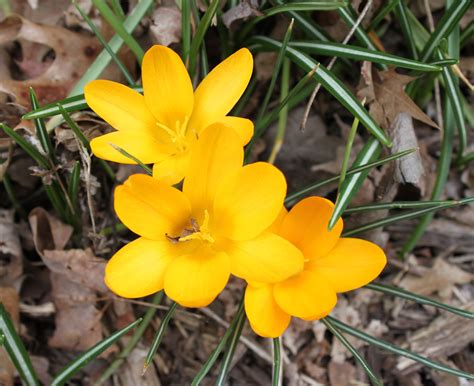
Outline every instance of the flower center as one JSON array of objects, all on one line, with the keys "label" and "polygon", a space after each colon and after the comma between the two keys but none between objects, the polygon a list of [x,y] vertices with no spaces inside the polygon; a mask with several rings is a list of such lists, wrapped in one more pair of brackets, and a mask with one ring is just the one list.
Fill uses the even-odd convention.
[{"label": "flower center", "polygon": [[186,136],[187,126],[189,119],[187,116],[183,122],[176,121],[174,130],[163,124],[156,122],[156,125],[165,131],[169,136],[171,141],[176,147],[179,153],[187,151],[187,147],[188,143]]},{"label": "flower center", "polygon": [[204,212],[204,217],[203,221],[200,226],[195,218],[191,218],[190,222],[191,224],[191,228],[185,228],[182,232],[180,236],[176,237],[171,237],[167,235],[168,241],[169,239],[172,243],[183,242],[193,240],[198,240],[211,243],[214,243],[215,240],[212,236],[209,229],[209,214],[206,209]]}]

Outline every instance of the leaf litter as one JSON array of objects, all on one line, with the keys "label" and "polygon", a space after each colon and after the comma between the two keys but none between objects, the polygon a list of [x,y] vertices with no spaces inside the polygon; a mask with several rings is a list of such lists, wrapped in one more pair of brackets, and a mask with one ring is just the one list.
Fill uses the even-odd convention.
[{"label": "leaf litter", "polygon": [[[0,212],[0,295],[18,321],[19,331],[33,357],[33,362],[44,384],[50,384],[50,376],[76,355],[143,314],[147,308],[125,300],[117,300],[107,291],[102,280],[105,259],[123,243],[132,240],[134,235],[113,231],[100,239],[99,246],[86,235],[79,239],[72,237],[72,229],[54,216],[45,201],[39,201],[34,194],[40,185],[37,177],[32,177],[31,165],[17,148],[9,156],[8,171],[22,203],[29,214],[28,218],[13,217],[12,211]],[[0,88],[8,94],[0,100],[0,117],[14,127],[28,104],[27,87],[33,84],[43,103],[61,99],[73,85],[72,74],[82,75],[101,48],[70,5],[44,0],[34,9],[26,2],[15,2],[15,12],[22,15],[3,19],[0,26]],[[404,92],[405,86],[414,79],[393,69],[380,72],[365,62],[361,69],[362,80],[357,88],[353,79],[343,79],[365,97],[372,116],[394,139],[393,153],[409,148],[420,148],[417,152],[395,163],[372,171],[352,204],[426,199],[431,189],[440,147],[438,125],[431,119],[433,106],[428,105],[426,115]],[[471,209],[461,208],[438,213],[407,263],[399,263],[395,253],[412,231],[415,221],[405,221],[366,235],[385,247],[391,263],[380,280],[462,307],[471,307],[474,254]],[[465,369],[472,356],[462,337],[469,337],[468,323],[445,313],[366,290],[342,296],[333,316],[375,336],[400,344],[407,343],[410,349]],[[141,342],[116,374],[116,384],[187,384],[219,341],[237,306],[241,289],[240,283],[232,283],[204,315],[188,310],[176,313],[146,379],[140,378],[144,356],[164,311],[160,310]],[[290,193],[308,184],[339,173],[346,139],[353,117],[322,91],[313,109],[305,133],[298,130],[305,103],[290,111],[285,144],[276,161],[288,178]],[[286,385],[348,385],[363,381],[365,376],[342,345],[330,336],[321,323],[308,324],[296,320],[283,338]],[[232,384],[262,385],[271,383],[270,342],[255,337],[245,325],[243,336],[247,343],[239,345],[229,379]],[[434,371],[420,368],[402,358],[398,359],[348,337],[377,371],[384,374],[388,382],[411,385],[429,378],[433,384],[444,386],[446,381]],[[150,40],[173,46],[181,34],[179,10],[173,1],[156,6],[136,34],[146,46]],[[93,204],[99,229],[107,228],[116,222],[109,198],[113,185],[99,168],[92,168]],[[255,117],[275,63],[275,54],[261,54],[256,62],[258,86],[244,110],[246,116]],[[55,130],[53,138],[62,166],[66,171],[79,156],[77,145],[67,126],[62,125]],[[473,166],[460,173],[452,172],[444,198],[460,199],[474,192]],[[225,28],[235,31],[247,20],[258,15],[258,1],[243,1],[224,14]],[[80,373],[74,380],[77,384],[90,384],[98,378],[120,349],[116,346]],[[107,127],[90,113],[80,112],[72,115],[89,139]],[[326,30],[343,38],[347,31],[335,12],[314,15]],[[265,160],[272,145],[276,127],[271,127],[259,145],[255,157]],[[395,213],[391,210],[344,219],[356,226]],[[88,1],[81,1],[81,6],[109,38],[111,33]],[[89,205],[83,178],[77,200],[86,213]],[[351,156],[356,154],[368,138],[362,128],[357,135]],[[112,166],[121,180],[136,170],[135,166]],[[334,200],[337,194],[336,182],[316,192]],[[7,383],[16,380],[16,374],[4,364],[0,352],[0,378],[7,369]],[[281,37],[287,21],[276,25],[269,35]],[[116,70],[112,68],[102,76],[120,80]],[[208,50],[213,55],[217,40],[210,35]],[[90,45],[97,48],[90,57],[80,50]],[[0,190],[2,207],[9,207],[8,197]],[[2,149],[2,158],[10,153],[8,141]],[[67,36],[67,47],[58,43],[59,36]],[[466,60],[461,60],[463,71],[469,74]],[[295,72],[293,82],[303,75]]]}]

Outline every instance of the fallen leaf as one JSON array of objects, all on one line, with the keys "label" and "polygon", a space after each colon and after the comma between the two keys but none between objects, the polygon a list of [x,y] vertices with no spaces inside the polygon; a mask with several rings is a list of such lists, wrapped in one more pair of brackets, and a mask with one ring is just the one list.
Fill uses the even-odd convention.
[{"label": "fallen leaf", "polygon": [[403,278],[400,283],[400,286],[406,290],[412,292],[425,296],[437,293],[443,298],[450,298],[455,285],[460,284],[466,284],[472,282],[474,279],[474,275],[463,270],[454,265],[447,262],[441,258],[437,258],[431,268],[425,268],[423,274],[419,277],[412,275],[408,275]]},{"label": "fallen leaf", "polygon": [[63,250],[70,238],[73,232],[73,228],[70,226],[65,224],[42,208],[38,207],[31,211],[28,217],[33,236],[33,240],[36,249],[39,255],[43,256],[45,250]]},{"label": "fallen leaf", "polygon": [[52,347],[82,351],[87,350],[100,341],[103,336],[100,320],[103,314],[94,306],[96,297],[94,292],[83,285],[71,281],[65,276],[51,272],[52,295],[56,308],[55,323],[56,327],[53,335],[49,340],[49,345]]},{"label": "fallen leaf", "polygon": [[[39,44],[54,51],[54,57],[47,69],[38,63],[33,63],[36,67],[31,69],[32,63],[19,64],[23,70],[29,67],[29,75],[35,75],[44,70],[41,74],[32,78],[20,80],[11,78],[4,78],[0,80],[0,91],[12,95],[17,103],[23,106],[29,106],[29,87],[34,87],[40,104],[44,104],[65,98],[70,90],[93,61],[102,48],[95,37],[85,36],[61,27],[36,24],[18,15],[12,15],[3,20],[0,24],[0,46],[17,40],[20,44],[31,43]],[[41,53],[35,52],[34,58],[38,62]],[[30,45],[21,51],[28,53]]]},{"label": "fallen leaf", "polygon": [[4,285],[13,286],[21,276],[23,271],[23,255],[21,247],[20,240],[16,225],[14,222],[14,211],[8,210],[0,209],[0,285]]},{"label": "fallen leaf", "polygon": [[[394,161],[396,165],[394,178],[396,183],[410,184],[419,189],[422,197],[426,188],[425,173],[423,164],[419,150]],[[394,154],[405,150],[418,148],[418,141],[415,132],[411,116],[407,113],[401,112],[395,118],[390,131],[392,132],[393,145],[390,153]]]},{"label": "fallen leaf", "polygon": [[173,43],[179,42],[181,38],[181,12],[174,1],[173,4],[169,6],[158,6],[155,10],[151,18],[150,33],[154,42],[161,45],[168,46]]},{"label": "fallen leaf", "polygon": [[51,271],[66,277],[71,281],[75,283],[101,293],[107,293],[109,292],[104,283],[104,275],[106,260],[95,257],[91,249],[87,248],[86,250],[79,249],[63,250],[44,250],[44,255],[43,260],[46,265]]},{"label": "fallen leaf", "polygon": [[223,22],[227,28],[230,28],[234,22],[241,20],[246,20],[252,16],[259,16],[263,14],[257,10],[249,1],[243,1],[228,10],[223,14],[222,19]]},{"label": "fallen leaf", "polygon": [[437,124],[426,115],[404,91],[405,86],[416,78],[410,76],[398,74],[394,68],[384,71],[373,70],[371,65],[364,64],[361,72],[363,81],[358,93],[360,99],[366,98],[367,102],[370,106],[369,112],[376,122],[384,129],[389,129],[395,121],[395,119],[399,113],[406,113],[410,115],[414,118],[430,126],[438,128]]}]

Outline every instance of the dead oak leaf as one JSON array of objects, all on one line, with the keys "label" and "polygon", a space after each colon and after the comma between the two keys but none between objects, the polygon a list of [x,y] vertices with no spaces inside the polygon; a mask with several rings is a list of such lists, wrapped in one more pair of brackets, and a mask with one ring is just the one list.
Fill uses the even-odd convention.
[{"label": "dead oak leaf", "polygon": [[432,127],[438,128],[437,124],[426,115],[404,91],[405,86],[416,78],[410,76],[399,74],[393,68],[386,71],[371,70],[371,65],[364,65],[362,71],[363,84],[358,93],[360,99],[366,98],[367,102],[370,106],[370,113],[375,120],[382,128],[387,129],[391,127],[399,113],[407,113],[416,119]]}]

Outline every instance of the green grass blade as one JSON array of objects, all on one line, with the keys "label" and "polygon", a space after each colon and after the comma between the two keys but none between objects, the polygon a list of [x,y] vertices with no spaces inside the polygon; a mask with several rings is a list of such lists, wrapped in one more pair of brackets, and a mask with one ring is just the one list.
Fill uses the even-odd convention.
[{"label": "green grass blade", "polygon": [[[378,126],[370,115],[357,99],[342,82],[322,65],[319,65],[318,70],[313,73],[313,77],[332,95],[345,107],[378,139],[385,145],[390,146],[391,141],[384,131]],[[286,53],[291,60],[295,62],[299,67],[308,72],[317,67],[318,63],[307,55],[291,47],[287,47]],[[281,47],[281,43],[270,38],[259,36],[252,39],[254,43],[260,43],[256,50],[276,50]]]},{"label": "green grass blade", "polygon": [[[338,199],[336,203],[328,225],[328,229],[332,229],[352,199],[357,193],[361,187],[363,182],[369,173],[369,170],[350,176],[344,183],[338,193]],[[381,150],[380,143],[375,138],[371,138],[363,147],[357,156],[353,164],[353,167],[361,166],[375,160],[380,156]]]},{"label": "green grass blade", "polygon": [[4,339],[4,346],[9,356],[18,372],[27,385],[32,386],[39,385],[39,381],[28,354],[20,338],[15,330],[14,326],[7,312],[2,303],[0,303],[0,332]]},{"label": "green grass blade", "polygon": [[385,5],[377,14],[372,20],[368,26],[367,29],[368,31],[372,31],[376,29],[377,27],[389,13],[391,13],[401,0],[389,0]]},{"label": "green grass blade", "polygon": [[281,13],[294,11],[298,12],[303,11],[326,11],[335,10],[339,8],[347,6],[347,1],[321,0],[316,1],[297,1],[289,2],[285,4],[275,6],[268,9],[264,11],[262,18],[266,18]]},{"label": "green grass blade", "polygon": [[205,35],[208,29],[220,3],[220,0],[212,0],[208,8],[198,24],[194,38],[192,40],[189,52],[189,71],[191,75],[195,73],[196,60],[198,56],[199,50],[201,45],[204,40]]},{"label": "green grass blade", "polygon": [[83,94],[71,97],[66,98],[58,102],[51,103],[43,106],[37,109],[31,111],[23,115],[22,119],[30,120],[31,119],[46,118],[60,114],[58,107],[60,104],[66,111],[71,112],[87,109],[88,107]]},{"label": "green grass blade", "polygon": [[[111,57],[108,52],[104,49],[97,57],[91,66],[87,70],[71,91],[68,96],[74,96],[83,93],[84,86],[90,81],[98,78],[111,61]],[[146,13],[155,2],[152,0],[140,0],[123,23],[123,27],[130,35],[143,18]],[[117,53],[123,44],[122,38],[117,34],[107,43],[114,53]],[[69,111],[65,106],[67,111]]]},{"label": "green grass blade", "polygon": [[272,339],[273,343],[273,356],[272,379],[272,386],[278,386],[282,385],[282,371],[281,348],[281,338],[277,337]]},{"label": "green grass blade", "polygon": [[135,86],[135,82],[131,75],[126,67],[111,48],[105,39],[100,32],[96,27],[92,21],[76,2],[77,1],[73,1],[74,6],[92,30],[106,51],[107,51],[114,62],[120,70],[131,87]]},{"label": "green grass blade", "polygon": [[88,140],[85,136],[82,131],[76,123],[70,116],[69,113],[65,110],[61,104],[58,104],[58,109],[65,121],[76,136],[80,141],[84,147],[90,151],[90,145]]},{"label": "green grass blade", "polygon": [[[455,119],[454,111],[448,95],[445,95],[444,108],[444,127],[442,133],[441,151],[437,165],[436,179],[430,197],[431,200],[437,200],[440,198],[448,179],[452,159],[454,136],[455,129],[454,125]],[[401,251],[401,255],[404,256],[413,249],[426,230],[433,217],[433,213],[429,213],[422,218],[413,231]],[[448,54],[455,58],[459,57],[459,41],[457,32],[448,37]],[[449,68],[444,67],[442,71],[442,77],[445,82],[450,82]],[[439,50],[435,50],[439,59],[443,58]],[[449,7],[450,2],[447,2],[446,6]],[[411,85],[414,85],[418,82],[412,82]],[[413,15],[412,20],[417,20]]]},{"label": "green grass blade", "polygon": [[[353,175],[357,173],[369,171],[375,167],[380,166],[389,162],[403,157],[416,151],[416,149],[409,149],[392,155],[385,158],[356,167],[351,168],[347,171],[346,176]],[[341,175],[338,175],[333,177],[311,184],[287,196],[285,203],[286,205],[290,205],[296,200],[320,187],[339,180]]]},{"label": "green grass blade", "polygon": [[453,2],[451,6],[447,9],[445,11],[442,17],[438,23],[434,31],[431,35],[422,52],[420,55],[420,60],[424,62],[428,61],[433,54],[435,50],[439,45],[442,39],[446,38],[454,28],[458,26],[461,18],[468,10],[472,4],[472,0],[458,0]]},{"label": "green grass blade", "polygon": [[246,314],[242,312],[237,319],[235,327],[230,337],[222,363],[221,369],[215,384],[218,386],[224,386],[229,371],[230,365],[234,355],[236,347],[239,341],[246,318]]},{"label": "green grass blade", "polygon": [[304,53],[328,56],[334,56],[361,61],[367,61],[405,68],[420,71],[441,71],[441,67],[438,65],[422,63],[417,61],[404,58],[394,55],[351,45],[329,42],[331,43],[312,41],[295,41],[288,44],[293,48],[297,49]]},{"label": "green grass blade", "polygon": [[124,26],[122,21],[117,17],[109,7],[105,1],[101,0],[92,0],[93,5],[97,8],[102,16],[111,26],[115,32],[125,43],[135,55],[141,65],[144,54],[143,50],[139,44],[131,34]]},{"label": "green grass blade", "polygon": [[196,375],[191,385],[192,386],[198,386],[204,379],[214,364],[227,343],[228,339],[232,334],[238,321],[240,320],[244,311],[244,305],[243,301],[241,301],[238,309],[231,323],[227,329],[216,347],[206,361],[202,367]]},{"label": "green grass blade", "polygon": [[109,143],[109,145],[126,157],[133,161],[143,169],[148,175],[152,175],[153,174],[152,169],[143,163],[137,158],[132,155],[120,147],[112,143]]},{"label": "green grass blade", "polygon": [[6,125],[0,122],[0,128],[22,148],[37,164],[45,169],[49,169],[50,167],[48,160],[31,144],[24,138],[12,129]]},{"label": "green grass blade", "polygon": [[407,45],[412,58],[417,60],[419,56],[412,30],[411,25],[408,20],[407,11],[407,6],[405,0],[401,0],[398,4],[396,8],[396,14],[399,21],[403,36]]},{"label": "green grass blade", "polygon": [[[378,49],[372,41],[361,25],[359,25],[355,30],[354,34],[356,39],[361,45],[366,47],[371,50],[375,51],[379,51]],[[339,8],[337,11],[340,17],[341,17],[350,29],[356,24],[356,19],[354,16],[355,12],[349,4],[346,8]],[[380,67],[385,70],[388,68],[385,64],[380,64]]]},{"label": "green grass blade", "polygon": [[436,308],[442,309],[457,315],[463,317],[470,319],[474,319],[474,312],[454,307],[435,300],[433,299],[416,294],[397,287],[376,283],[371,283],[365,286],[365,287],[382,293],[398,297],[408,300],[413,301],[420,304],[432,306]]},{"label": "green grass blade", "polygon": [[382,386],[383,384],[376,375],[366,361],[344,336],[336,327],[329,317],[327,317],[320,320],[328,329],[347,349],[353,356],[356,361],[360,364],[369,378],[373,384],[378,386]]},{"label": "green grass blade", "polygon": [[152,344],[146,357],[143,369],[143,374],[145,373],[148,367],[152,361],[158,349],[168,325],[178,305],[176,302],[173,302],[164,316],[156,333],[153,339]]},{"label": "green grass blade", "polygon": [[111,5],[113,10],[115,14],[120,20],[122,22],[125,20],[126,16],[126,15],[120,3],[120,0],[111,0]]},{"label": "green grass blade", "polygon": [[[143,320],[138,327],[124,348],[116,358],[106,370],[102,374],[100,378],[96,381],[94,385],[97,386],[102,385],[125,361],[129,355],[133,350],[139,342],[156,313],[157,309],[153,307],[150,307],[143,316]],[[154,295],[151,301],[151,305],[156,305],[160,303],[163,297],[163,290]]]},{"label": "green grass blade", "polygon": [[378,210],[406,209],[418,209],[423,208],[434,207],[445,204],[451,204],[457,202],[454,200],[447,200],[443,201],[434,200],[430,201],[398,201],[394,202],[382,203],[371,204],[348,208],[344,212],[344,214],[350,214]]},{"label": "green grass blade", "polygon": [[78,192],[80,183],[80,179],[81,165],[79,161],[76,161],[71,172],[71,175],[69,179],[68,186],[68,194],[71,200],[71,201],[73,208],[77,210],[77,206]]},{"label": "green grass blade", "polygon": [[98,356],[123,336],[136,327],[142,322],[142,318],[141,318],[133,322],[124,328],[116,332],[95,345],[90,349],[83,353],[70,363],[57,374],[51,384],[51,386],[59,386],[64,384],[81,369]]},{"label": "green grass blade", "polygon": [[342,164],[340,173],[340,177],[338,185],[338,196],[337,200],[338,202],[340,197],[339,192],[341,192],[342,187],[345,180],[348,167],[352,148],[355,137],[357,132],[357,128],[359,124],[359,120],[356,118],[354,118],[353,123],[351,127],[346,145]]},{"label": "green grass blade", "polygon": [[361,233],[373,229],[380,227],[389,225],[397,222],[414,218],[419,217],[425,214],[431,213],[439,210],[467,204],[474,202],[474,197],[467,198],[452,202],[453,203],[442,204],[435,206],[409,212],[410,213],[403,213],[378,220],[369,223],[347,231],[342,234],[346,237]]},{"label": "green grass blade", "polygon": [[191,41],[191,19],[190,2],[185,0],[181,2],[181,26],[182,34],[181,32],[182,58],[183,62],[187,64]]},{"label": "green grass blade", "polygon": [[5,173],[2,180],[5,191],[7,194],[9,200],[15,210],[22,218],[26,218],[27,217],[26,212],[23,208],[19,200],[18,199],[14,188],[10,177],[8,173]]},{"label": "green grass blade", "polygon": [[[56,162],[55,152],[50,138],[46,129],[46,126],[43,119],[39,118],[34,120],[35,125],[36,129],[36,134],[42,147],[44,151],[52,162],[54,165]],[[33,89],[30,86],[29,93],[32,109],[38,109],[39,105],[36,95]]]},{"label": "green grass blade", "polygon": [[469,23],[467,27],[465,27],[460,36],[460,47],[462,48],[470,42],[474,36],[474,20]]},{"label": "green grass blade", "polygon": [[[280,109],[278,123],[277,131],[272,149],[269,157],[268,162],[273,164],[275,161],[277,156],[283,145],[286,131],[288,116],[288,107],[286,103],[283,108]],[[280,92],[280,104],[288,97],[289,87],[289,82],[291,63],[288,58],[284,58],[283,68],[282,72]]]},{"label": "green grass blade", "polygon": [[343,331],[374,346],[381,348],[385,350],[408,358],[434,369],[457,376],[472,380],[474,380],[474,375],[464,371],[448,367],[415,353],[401,348],[391,343],[381,339],[375,338],[336,319],[327,315],[326,320],[330,320],[334,326]]},{"label": "green grass blade", "polygon": [[273,70],[272,76],[263,101],[261,106],[257,115],[256,124],[257,126],[259,121],[262,119],[266,112],[270,99],[273,94],[274,88],[276,84],[277,79],[279,75],[282,64],[285,57],[285,52],[293,30],[294,19],[292,19],[285,34],[280,48],[278,54]]}]

